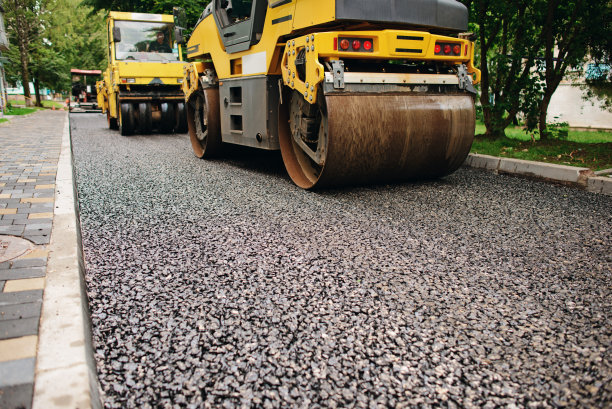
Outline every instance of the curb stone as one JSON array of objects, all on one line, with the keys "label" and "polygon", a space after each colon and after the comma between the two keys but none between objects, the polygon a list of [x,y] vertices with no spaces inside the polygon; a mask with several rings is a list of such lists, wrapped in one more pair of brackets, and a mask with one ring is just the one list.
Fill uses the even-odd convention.
[{"label": "curb stone", "polygon": [[600,176],[589,177],[587,184],[587,189],[589,192],[600,193],[608,195],[612,195],[612,177]]},{"label": "curb stone", "polygon": [[491,170],[497,172],[499,168],[501,158],[487,155],[475,154],[470,153],[466,159],[465,164],[470,167],[482,169]]},{"label": "curb stone", "polygon": [[84,268],[81,245],[80,228],[76,200],[76,190],[70,136],[69,116],[67,113],[64,129],[56,182],[54,218],[51,240],[39,334],[39,341],[34,388],[33,409],[77,407],[81,409],[101,408],[100,391],[92,345],[89,313],[84,278]]},{"label": "curb stone", "polygon": [[470,153],[466,159],[464,165],[474,168],[489,170],[498,173],[502,173],[516,175],[533,178],[565,184],[576,185],[585,188],[591,192],[612,195],[612,178],[596,176],[592,169],[578,167],[517,159],[496,157],[494,156]]}]

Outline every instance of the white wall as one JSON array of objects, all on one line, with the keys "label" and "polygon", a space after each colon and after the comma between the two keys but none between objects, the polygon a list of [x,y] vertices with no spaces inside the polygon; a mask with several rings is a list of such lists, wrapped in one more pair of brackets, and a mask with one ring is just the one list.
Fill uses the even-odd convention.
[{"label": "white wall", "polygon": [[612,129],[612,112],[600,108],[596,100],[593,106],[591,101],[586,101],[582,99],[585,92],[577,85],[572,85],[568,83],[561,83],[554,94],[549,105],[547,121],[550,123],[559,122],[565,122],[569,123],[570,127]]}]

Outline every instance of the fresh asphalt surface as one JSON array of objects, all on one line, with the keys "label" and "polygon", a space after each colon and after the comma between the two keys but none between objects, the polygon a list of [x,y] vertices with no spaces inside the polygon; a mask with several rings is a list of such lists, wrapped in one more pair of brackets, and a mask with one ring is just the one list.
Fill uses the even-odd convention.
[{"label": "fresh asphalt surface", "polygon": [[225,160],[205,161],[194,158],[187,135],[159,135],[124,137],[106,128],[105,117],[99,114],[70,114],[95,350],[105,407],[331,408],[336,407],[611,407],[612,394],[612,198],[571,188],[462,168],[454,174],[439,181],[306,192],[294,186],[285,174],[279,154],[239,149],[228,151]]}]

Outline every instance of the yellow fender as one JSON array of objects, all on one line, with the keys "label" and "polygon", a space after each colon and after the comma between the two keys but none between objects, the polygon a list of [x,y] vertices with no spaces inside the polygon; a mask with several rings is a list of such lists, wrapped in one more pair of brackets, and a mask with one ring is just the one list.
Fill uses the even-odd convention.
[{"label": "yellow fender", "polygon": [[[311,34],[288,41],[284,52],[281,67],[283,81],[287,86],[300,92],[309,103],[315,103],[317,99],[318,89],[318,84],[324,80],[324,67],[319,61],[319,51],[321,34]],[[306,63],[306,69],[305,82],[301,81],[297,75],[296,59],[303,49],[305,53]]]},{"label": "yellow fender", "polygon": [[474,65],[474,55],[475,45],[472,41],[470,44],[471,51],[470,49],[470,58],[468,62],[467,63],[467,69],[468,73],[472,74],[473,80],[473,85],[480,83],[481,79],[481,71],[477,68]]},{"label": "yellow fender", "polygon": [[192,62],[192,63],[184,65],[183,76],[182,89],[185,95],[185,101],[187,102],[192,94],[197,91],[200,86],[199,80],[199,76],[204,72],[205,66],[203,62]]}]

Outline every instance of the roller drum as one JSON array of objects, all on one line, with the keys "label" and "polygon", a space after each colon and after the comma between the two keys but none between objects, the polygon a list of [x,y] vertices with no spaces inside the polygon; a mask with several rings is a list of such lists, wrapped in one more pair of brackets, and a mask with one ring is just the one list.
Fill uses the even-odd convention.
[{"label": "roller drum", "polygon": [[326,95],[320,110],[323,117],[321,131],[325,141],[324,148],[319,148],[324,158],[318,165],[304,154],[292,136],[292,119],[289,117],[289,128],[281,126],[280,139],[283,158],[288,172],[295,183],[303,188],[355,185],[439,177],[453,172],[463,163],[469,152],[473,140],[475,127],[475,113],[473,97],[467,94],[436,94],[430,95],[408,94],[339,94]]}]

